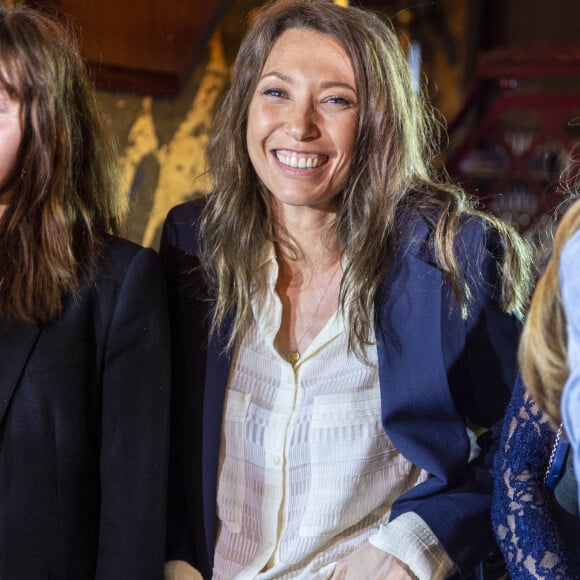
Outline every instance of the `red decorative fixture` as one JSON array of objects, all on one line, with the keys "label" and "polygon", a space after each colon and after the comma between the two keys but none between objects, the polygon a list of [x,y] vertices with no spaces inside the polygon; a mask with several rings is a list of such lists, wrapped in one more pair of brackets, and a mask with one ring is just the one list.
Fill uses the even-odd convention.
[{"label": "red decorative fixture", "polygon": [[483,207],[499,215],[523,232],[529,234],[562,200],[561,177],[580,146],[580,47],[556,48],[534,48],[497,49],[482,53],[479,59],[474,86],[458,116],[449,126],[449,147],[445,154],[445,161],[448,172],[472,194],[478,197]]}]

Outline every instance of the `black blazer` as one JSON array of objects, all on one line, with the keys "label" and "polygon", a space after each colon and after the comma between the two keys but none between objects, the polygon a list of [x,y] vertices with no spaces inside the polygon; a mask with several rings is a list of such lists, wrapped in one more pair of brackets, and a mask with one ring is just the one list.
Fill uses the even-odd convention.
[{"label": "black blazer", "polygon": [[83,284],[76,296],[71,296],[57,322],[41,328],[0,317],[0,579],[5,580],[93,579],[158,580],[163,577],[166,481],[169,409],[170,353],[166,292],[156,252],[111,236],[94,282]]}]

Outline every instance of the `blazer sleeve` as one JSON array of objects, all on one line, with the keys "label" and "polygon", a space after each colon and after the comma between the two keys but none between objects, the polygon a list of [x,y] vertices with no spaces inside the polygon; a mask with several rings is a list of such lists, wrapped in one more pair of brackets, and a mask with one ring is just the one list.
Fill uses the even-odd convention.
[{"label": "blazer sleeve", "polygon": [[204,517],[201,450],[203,437],[203,387],[205,380],[207,341],[207,291],[199,270],[197,254],[197,224],[202,205],[200,200],[175,206],[169,213],[162,229],[160,254],[168,286],[172,349],[172,414],[169,471],[167,522],[166,560],[183,560],[194,566],[205,576],[211,575],[210,556],[213,552],[213,545],[208,546],[203,525]]},{"label": "blazer sleeve", "polygon": [[168,449],[170,378],[170,342],[165,283],[157,254],[153,250],[140,248],[130,260],[125,275],[120,278],[103,350],[100,454],[101,506],[97,570],[96,579],[134,578],[156,580],[163,577]]},{"label": "blazer sleeve", "polygon": [[[441,286],[440,321],[444,364],[453,413],[447,408],[432,408],[432,417],[443,413],[449,423],[445,433],[430,431],[431,440],[446,440],[445,458],[437,464],[445,466],[439,473],[405,493],[394,503],[391,519],[409,511],[417,513],[435,534],[462,574],[467,573],[492,550],[494,543],[490,522],[490,508],[493,483],[493,458],[498,445],[502,419],[517,372],[517,352],[521,323],[517,317],[503,311],[500,302],[500,260],[503,249],[495,231],[486,229],[480,220],[472,220],[465,225],[457,241],[458,257],[472,294],[466,317],[461,314],[449,285],[444,281]],[[478,440],[480,448],[478,458],[470,460],[470,447],[467,443],[465,424],[486,428]],[[417,456],[440,453],[441,444],[423,445]]]}]

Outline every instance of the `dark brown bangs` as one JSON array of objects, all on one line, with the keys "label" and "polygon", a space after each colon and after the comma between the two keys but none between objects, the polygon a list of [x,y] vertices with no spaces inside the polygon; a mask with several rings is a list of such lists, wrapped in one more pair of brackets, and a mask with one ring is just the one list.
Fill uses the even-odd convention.
[{"label": "dark brown bangs", "polygon": [[[16,98],[20,98],[19,92],[14,84],[11,80],[14,76],[14,70],[6,71],[6,64],[2,65],[0,68],[0,91],[4,93],[12,99]],[[0,53],[5,54],[3,47],[0,47]],[[9,64],[8,68],[13,69],[14,67]]]},{"label": "dark brown bangs", "polygon": [[0,89],[11,98],[24,102],[24,86],[26,82],[26,77],[28,76],[19,64],[18,54],[15,54],[13,43],[11,41],[11,35],[4,29],[4,19],[0,18],[0,53],[2,56],[2,62],[0,65]]}]

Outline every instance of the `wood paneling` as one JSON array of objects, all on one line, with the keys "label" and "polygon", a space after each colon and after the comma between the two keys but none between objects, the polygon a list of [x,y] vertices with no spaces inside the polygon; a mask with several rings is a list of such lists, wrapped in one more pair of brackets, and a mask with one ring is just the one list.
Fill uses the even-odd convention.
[{"label": "wood paneling", "polygon": [[95,73],[98,82],[105,87],[135,90],[156,94],[171,94],[178,91],[222,11],[229,4],[226,0],[99,0],[58,0],[63,12],[73,17],[80,27],[82,51],[87,62]]},{"label": "wood paneling", "polygon": [[482,48],[556,46],[578,46],[580,42],[579,28],[580,24],[580,0],[558,0],[550,2],[543,0],[484,0],[483,5],[483,23],[484,35]]}]

